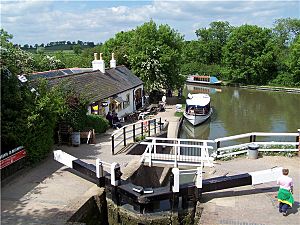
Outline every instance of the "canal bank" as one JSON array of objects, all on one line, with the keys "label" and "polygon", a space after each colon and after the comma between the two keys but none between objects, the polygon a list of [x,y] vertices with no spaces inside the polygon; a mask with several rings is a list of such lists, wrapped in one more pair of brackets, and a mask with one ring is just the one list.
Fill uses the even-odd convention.
[{"label": "canal bank", "polygon": [[237,87],[247,89],[252,89],[268,91],[277,91],[293,93],[300,93],[300,88],[287,87],[275,86],[270,86],[264,85],[266,86],[252,85],[248,85],[238,84],[232,83],[224,82],[223,81],[222,86],[235,87]]}]

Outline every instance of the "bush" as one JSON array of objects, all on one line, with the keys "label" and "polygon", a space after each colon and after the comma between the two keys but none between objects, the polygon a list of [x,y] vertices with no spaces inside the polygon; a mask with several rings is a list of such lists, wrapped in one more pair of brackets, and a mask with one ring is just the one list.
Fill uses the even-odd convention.
[{"label": "bush", "polygon": [[87,115],[86,123],[85,126],[96,130],[94,131],[97,133],[103,133],[107,130],[109,126],[109,122],[106,119],[99,115]]},{"label": "bush", "polygon": [[142,136],[138,136],[135,138],[135,142],[138,142],[143,140],[147,137],[144,135],[140,135]]}]

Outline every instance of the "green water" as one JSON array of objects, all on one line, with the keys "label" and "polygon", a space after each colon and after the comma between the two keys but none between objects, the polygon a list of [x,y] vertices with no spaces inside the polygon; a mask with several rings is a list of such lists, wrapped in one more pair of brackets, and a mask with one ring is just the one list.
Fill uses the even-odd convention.
[{"label": "green water", "polygon": [[205,87],[197,85],[188,85],[187,88],[189,93],[201,93],[205,92],[209,94],[211,98],[211,104],[213,108],[213,113],[211,118],[204,123],[196,127],[192,126],[185,120],[181,132],[181,138],[211,139],[251,132],[296,132],[300,127],[300,94],[295,93],[279,92],[246,89],[231,87]]}]

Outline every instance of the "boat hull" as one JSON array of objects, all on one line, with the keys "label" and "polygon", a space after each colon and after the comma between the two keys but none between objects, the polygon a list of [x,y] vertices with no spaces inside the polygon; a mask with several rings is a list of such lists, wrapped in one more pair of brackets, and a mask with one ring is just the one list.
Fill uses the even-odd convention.
[{"label": "boat hull", "polygon": [[196,126],[204,122],[209,118],[210,118],[211,115],[213,110],[212,109],[211,107],[210,110],[208,114],[204,115],[192,115],[188,114],[185,112],[184,111],[184,116],[188,122],[189,122],[194,126]]},{"label": "boat hull", "polygon": [[185,81],[188,83],[199,84],[214,85],[219,85],[223,82],[222,81],[214,82],[209,82],[201,81],[189,80],[189,79]]}]

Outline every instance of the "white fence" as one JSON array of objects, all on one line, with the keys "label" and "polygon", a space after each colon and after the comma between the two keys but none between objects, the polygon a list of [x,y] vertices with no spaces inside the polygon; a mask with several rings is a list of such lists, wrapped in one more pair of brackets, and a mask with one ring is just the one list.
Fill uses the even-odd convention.
[{"label": "white fence", "polygon": [[[212,160],[215,158],[220,158],[233,156],[248,153],[248,147],[251,143],[255,143],[259,145],[258,151],[265,152],[295,152],[299,151],[299,133],[275,133],[254,132],[219,138],[212,140],[183,139],[175,138],[158,138],[154,137],[146,139],[152,142],[142,142],[141,144],[147,145],[146,149],[142,157],[142,161],[148,163],[150,167],[153,163],[160,164],[167,164],[174,165],[174,167],[183,166],[198,166],[203,165],[208,166],[212,166]],[[289,137],[289,139],[295,137],[295,141],[258,141],[256,140],[262,137]],[[244,143],[221,147],[221,145],[229,141],[242,142]],[[157,151],[157,146],[160,146],[160,152]],[[213,152],[214,153],[209,155],[209,152]]]},{"label": "white fence", "polygon": [[[255,143],[259,145],[259,151],[268,152],[294,152],[299,151],[299,133],[275,133],[255,132],[251,132],[253,133],[248,133],[215,139],[214,141],[216,144],[216,158],[228,157],[240,154],[247,153],[249,144],[251,143]],[[287,141],[257,141],[257,137],[295,137],[295,142]],[[221,147],[221,144],[228,141],[234,141],[239,140],[249,138],[249,142],[246,142],[239,144],[223,147]]]},{"label": "white fence", "polygon": [[[167,164],[174,165],[174,167],[183,166],[200,166],[204,165],[209,166],[213,166],[212,162],[213,158],[209,157],[209,149],[213,149],[213,147],[208,145],[208,143],[213,143],[213,141],[207,140],[184,139],[170,138],[163,138],[150,137],[146,138],[152,142],[142,142],[141,144],[147,145],[146,149],[142,157],[142,162],[147,162],[151,167],[153,163],[160,164]],[[192,148],[193,150],[192,156],[187,149]],[[157,146],[161,146],[159,153],[157,150]]]}]

